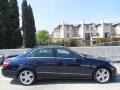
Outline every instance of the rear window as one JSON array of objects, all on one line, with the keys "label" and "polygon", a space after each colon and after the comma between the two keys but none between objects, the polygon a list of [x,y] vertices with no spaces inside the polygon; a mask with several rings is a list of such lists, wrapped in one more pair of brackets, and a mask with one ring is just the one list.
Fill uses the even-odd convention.
[{"label": "rear window", "polygon": [[45,49],[41,49],[34,51],[31,55],[30,53],[29,57],[53,57],[53,53],[51,48],[46,48]]}]

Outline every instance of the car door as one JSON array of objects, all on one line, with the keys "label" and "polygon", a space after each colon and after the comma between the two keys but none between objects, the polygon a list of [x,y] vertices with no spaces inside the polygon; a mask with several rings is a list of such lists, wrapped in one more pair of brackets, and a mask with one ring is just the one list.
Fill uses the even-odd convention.
[{"label": "car door", "polygon": [[82,60],[82,57],[74,52],[73,52],[70,50],[61,48],[57,48],[56,51],[56,55],[57,53],[56,57],[57,55],[56,59],[58,63],[57,70],[57,76],[61,78],[75,78],[80,77],[78,78],[82,77],[81,78],[85,76],[86,72],[86,67],[84,65],[84,60]]},{"label": "car door", "polygon": [[57,63],[54,57],[53,50],[52,48],[43,48],[39,49],[35,51],[31,54],[29,56],[29,60],[32,60],[35,65],[37,74],[39,78],[44,78],[42,77],[47,78],[55,78],[56,76],[56,69]]}]

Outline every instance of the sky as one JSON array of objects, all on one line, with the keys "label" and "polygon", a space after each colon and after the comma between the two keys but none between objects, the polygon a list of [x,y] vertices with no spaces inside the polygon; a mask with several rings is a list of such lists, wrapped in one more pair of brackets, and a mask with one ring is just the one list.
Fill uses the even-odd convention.
[{"label": "sky", "polygon": [[[120,0],[27,0],[29,5],[30,3],[31,5],[32,6],[35,20],[35,22],[37,30],[42,30],[44,29],[50,31],[48,32],[52,32],[57,25],[61,24],[64,19],[65,24],[66,23],[75,24],[81,23],[82,19],[83,20],[86,22],[98,22],[102,20],[100,19],[105,19],[107,21],[120,21]],[[18,0],[18,4],[20,9],[20,19],[21,17],[21,6],[22,0]]]}]

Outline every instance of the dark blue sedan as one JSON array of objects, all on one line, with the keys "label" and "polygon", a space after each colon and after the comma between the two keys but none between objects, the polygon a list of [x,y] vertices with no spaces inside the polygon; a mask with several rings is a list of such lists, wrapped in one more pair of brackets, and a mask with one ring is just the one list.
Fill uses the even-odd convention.
[{"label": "dark blue sedan", "polygon": [[17,78],[20,82],[21,84],[25,85],[29,85],[36,81],[38,79],[60,79],[58,78],[65,79],[72,79],[76,78],[81,79],[92,79],[100,83],[105,83],[109,81],[115,77],[116,73],[116,69],[112,63],[112,62],[109,61],[103,58],[99,58],[90,56],[89,55],[79,54],[73,51],[68,48],[59,46],[46,46],[42,47],[30,49],[25,52],[24,53],[14,57],[10,58],[8,58],[4,61],[2,70],[2,74],[7,77],[13,78]]}]

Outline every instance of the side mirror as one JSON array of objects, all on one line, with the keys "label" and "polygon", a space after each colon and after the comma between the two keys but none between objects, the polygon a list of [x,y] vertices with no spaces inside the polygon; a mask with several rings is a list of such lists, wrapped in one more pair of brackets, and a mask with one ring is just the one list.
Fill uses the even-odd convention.
[{"label": "side mirror", "polygon": [[0,55],[0,63],[1,65],[4,61],[4,55]]},{"label": "side mirror", "polygon": [[79,62],[80,60],[84,60],[84,58],[82,57],[78,58],[76,58],[75,57],[74,62]]}]

